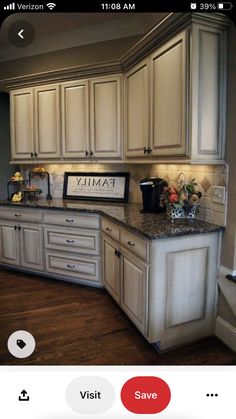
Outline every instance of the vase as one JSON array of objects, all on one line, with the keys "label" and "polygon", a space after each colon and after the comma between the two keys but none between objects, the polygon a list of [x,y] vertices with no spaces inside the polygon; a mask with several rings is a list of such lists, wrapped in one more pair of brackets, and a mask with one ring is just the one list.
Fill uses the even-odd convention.
[{"label": "vase", "polygon": [[176,208],[172,206],[168,206],[170,207],[167,207],[167,214],[172,218],[184,218],[185,216],[184,210],[181,206],[181,208]]},{"label": "vase", "polygon": [[186,210],[185,211],[185,217],[188,218],[195,218],[196,213],[198,206],[199,205],[193,205]]}]

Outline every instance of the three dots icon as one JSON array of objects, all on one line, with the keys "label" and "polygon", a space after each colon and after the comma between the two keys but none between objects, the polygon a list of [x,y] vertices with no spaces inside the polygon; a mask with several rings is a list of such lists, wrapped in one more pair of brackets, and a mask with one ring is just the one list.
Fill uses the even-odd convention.
[{"label": "three dots icon", "polygon": [[206,397],[218,397],[218,394],[216,393],[212,394],[214,393],[208,393],[207,392]]}]

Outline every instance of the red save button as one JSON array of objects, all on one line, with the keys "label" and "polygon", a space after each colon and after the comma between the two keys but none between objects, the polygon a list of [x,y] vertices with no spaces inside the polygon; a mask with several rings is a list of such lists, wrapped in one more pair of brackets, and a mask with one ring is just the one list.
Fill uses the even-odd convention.
[{"label": "red save button", "polygon": [[162,411],[166,408],[170,401],[171,395],[170,389],[166,382],[158,377],[150,376],[140,376],[129,379],[123,386],[121,392],[121,398],[122,402],[126,409],[133,413],[138,414],[153,414],[158,413]]}]

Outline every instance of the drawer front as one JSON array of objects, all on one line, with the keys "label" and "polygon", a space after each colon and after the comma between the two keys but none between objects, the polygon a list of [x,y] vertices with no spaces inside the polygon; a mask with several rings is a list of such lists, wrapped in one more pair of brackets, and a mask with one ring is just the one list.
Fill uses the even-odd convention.
[{"label": "drawer front", "polygon": [[102,231],[108,235],[110,237],[117,241],[119,241],[119,227],[111,222],[106,220],[107,219],[102,219]]},{"label": "drawer front", "polygon": [[82,229],[78,230],[72,229],[72,231],[65,229],[61,229],[49,227],[44,227],[44,237],[45,247],[49,249],[62,250],[70,252],[78,253],[82,253],[94,255],[99,255],[100,249],[100,232],[93,230],[84,230]]},{"label": "drawer front", "polygon": [[16,221],[21,222],[21,221],[28,222],[32,222],[41,223],[42,217],[42,213],[40,210],[34,209],[30,209],[15,207],[16,208],[8,207],[1,207],[0,210],[0,219],[7,219]]},{"label": "drawer front", "polygon": [[122,229],[120,231],[120,243],[127,249],[137,256],[144,260],[148,262],[149,260],[149,243],[130,233]]},{"label": "drawer front", "polygon": [[46,254],[46,271],[67,277],[69,276],[79,280],[88,280],[93,281],[100,282],[100,259],[95,257],[87,258],[86,257],[73,255],[74,256],[66,256],[63,254],[58,253],[54,253],[47,251]]},{"label": "drawer front", "polygon": [[45,213],[44,216],[44,223],[47,224],[58,225],[62,225],[66,227],[79,227],[84,228],[99,229],[100,225],[99,215],[82,214],[74,214],[65,212],[61,213],[53,213],[49,212],[51,213]]}]

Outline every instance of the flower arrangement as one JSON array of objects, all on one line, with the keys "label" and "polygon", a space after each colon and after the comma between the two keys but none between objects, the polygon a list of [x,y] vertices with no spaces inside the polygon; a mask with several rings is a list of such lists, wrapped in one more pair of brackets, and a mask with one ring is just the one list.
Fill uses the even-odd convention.
[{"label": "flower arrangement", "polygon": [[[194,218],[196,211],[198,208],[200,203],[200,199],[202,195],[200,191],[198,191],[198,185],[194,178],[189,181],[184,177],[183,172],[179,176],[177,184],[179,186],[171,186],[167,189],[166,194],[166,203],[167,211],[172,218],[183,218],[181,217]],[[181,179],[182,174],[184,179]]]}]

